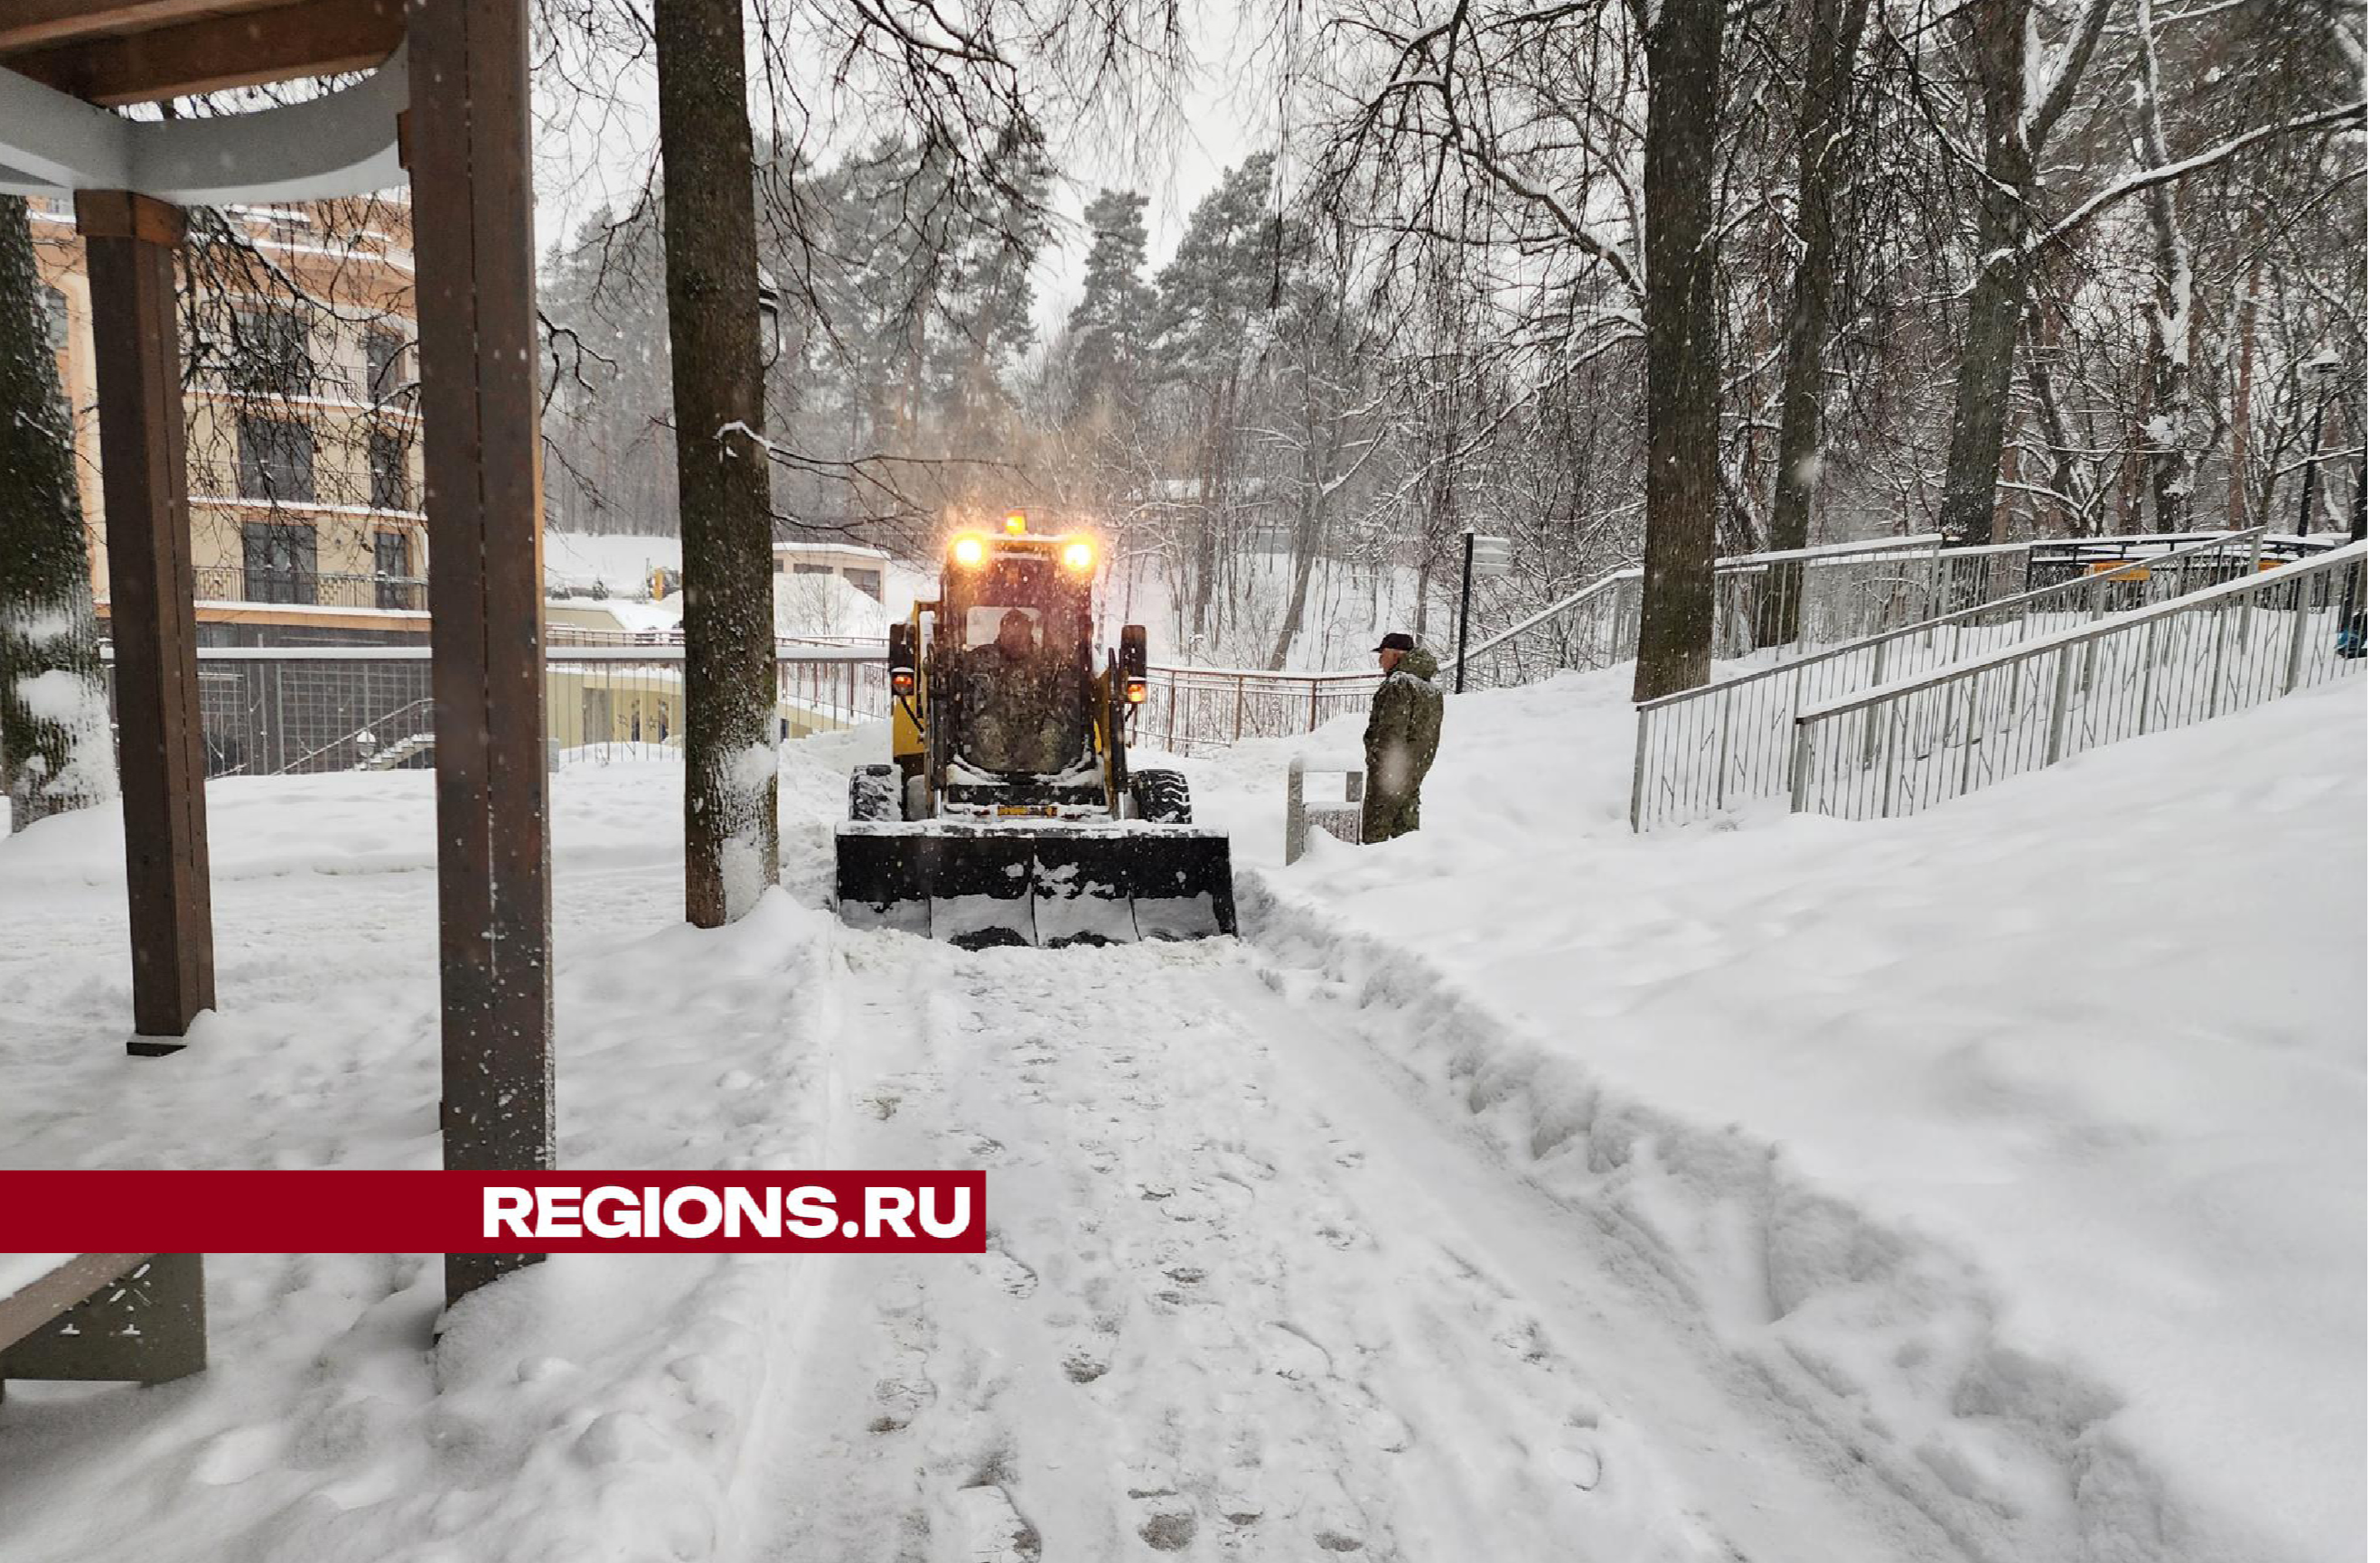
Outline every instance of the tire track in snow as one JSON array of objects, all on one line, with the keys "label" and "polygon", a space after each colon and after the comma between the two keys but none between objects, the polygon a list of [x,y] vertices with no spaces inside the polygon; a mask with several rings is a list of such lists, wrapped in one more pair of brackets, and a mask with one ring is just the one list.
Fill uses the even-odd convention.
[{"label": "tire track in snow", "polygon": [[1298,1002],[1267,987],[1246,951],[1231,944],[969,953],[898,936],[836,933],[833,1159],[845,1166],[981,1166],[989,1171],[989,1251],[978,1259],[847,1254],[821,1273],[811,1339],[781,1400],[760,1561],[815,1557],[1009,1563],[1164,1553],[1197,1557],[1926,1558],[1941,1545],[1870,1480],[1743,1404],[1745,1375],[1676,1327],[1577,1221],[1398,1095],[1344,1008]]}]

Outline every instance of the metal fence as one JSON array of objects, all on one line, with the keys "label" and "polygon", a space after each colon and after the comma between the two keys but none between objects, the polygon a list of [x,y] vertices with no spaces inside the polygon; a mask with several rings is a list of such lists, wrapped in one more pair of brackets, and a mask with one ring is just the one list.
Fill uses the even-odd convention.
[{"label": "metal fence", "polygon": [[[203,648],[197,652],[201,727],[209,776],[285,774],[429,766],[434,763],[434,705],[429,647],[418,646]],[[685,721],[683,647],[549,647],[545,693],[546,734],[565,764],[665,754],[682,745]],[[782,740],[885,717],[890,699],[881,646],[837,647],[783,643],[777,648],[777,735]]]},{"label": "metal fence", "polygon": [[[1966,606],[1867,634],[1639,705],[1630,819],[1638,831],[1708,816],[1757,797],[1782,795],[1788,789],[1793,718],[1810,706],[2113,612],[2165,600],[2252,570],[2261,558],[2260,529],[2211,536],[2100,540],[2100,554],[2056,583],[2010,595],[1985,595],[2040,575],[2027,544],[1959,551],[1951,571],[1935,573],[1924,600],[1980,599]],[[1881,616],[1892,612],[1879,597],[1873,605]]]},{"label": "metal fence", "polygon": [[2047,768],[2071,754],[2222,715],[2364,671],[2369,544],[2358,543],[2027,642],[2012,648],[1813,707],[1797,717],[1789,789],[1793,810],[1858,819],[1909,814],[2017,774]]},{"label": "metal fence", "polygon": [[1376,672],[1292,673],[1261,671],[1153,666],[1149,669],[1148,696],[1137,719],[1136,743],[1172,753],[1196,755],[1250,738],[1289,736],[1308,732],[1338,716],[1366,709],[1380,675]]},{"label": "metal fence", "polygon": [[[1826,644],[1921,617],[1947,596],[1966,601],[2015,589],[2022,576],[2022,544],[1944,551],[1937,534],[1720,558],[1714,565],[1713,658],[1730,661],[1782,642]],[[1633,567],[1610,573],[1581,590],[1475,644],[1463,660],[1464,687],[1510,687],[1538,681],[1555,672],[1606,668],[1634,658],[1644,572]]]}]

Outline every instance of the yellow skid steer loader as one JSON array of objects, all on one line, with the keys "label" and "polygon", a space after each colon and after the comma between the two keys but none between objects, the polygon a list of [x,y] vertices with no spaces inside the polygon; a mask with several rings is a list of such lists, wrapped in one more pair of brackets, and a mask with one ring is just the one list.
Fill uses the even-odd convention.
[{"label": "yellow skid steer loader", "polygon": [[1115,648],[1096,648],[1092,591],[1098,545],[1085,538],[1036,535],[1013,513],[999,533],[962,533],[947,546],[938,600],[917,602],[907,622],[892,624],[888,658],[893,708],[891,763],[861,766],[851,775],[849,819],[836,830],[836,891],[841,915],[853,925],[899,927],[970,947],[1112,942],[1236,934],[1229,842],[1223,832],[1193,826],[1187,784],[1178,770],[1132,769],[1127,742],[1148,687],[1146,629],[1125,624]]}]

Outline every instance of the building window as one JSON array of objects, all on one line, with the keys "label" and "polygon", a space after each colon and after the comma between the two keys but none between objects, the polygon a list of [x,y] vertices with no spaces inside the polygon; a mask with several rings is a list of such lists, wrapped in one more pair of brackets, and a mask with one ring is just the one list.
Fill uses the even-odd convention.
[{"label": "building window", "polygon": [[239,421],[239,491],[241,497],[273,502],[312,503],[315,499],[313,431],[303,424],[258,417],[243,417]]},{"label": "building window", "polygon": [[382,531],[374,534],[375,606],[383,609],[419,609],[419,587],[412,574],[409,537],[403,532]]},{"label": "building window", "polygon": [[366,367],[366,393],[370,401],[377,403],[389,399],[406,383],[405,356],[406,341],[400,334],[385,328],[367,328],[364,338]]},{"label": "building window", "polygon": [[43,296],[45,335],[53,353],[67,351],[69,336],[69,319],[68,301],[62,291],[53,287],[44,287]]},{"label": "building window", "polygon": [[407,442],[397,430],[373,430],[370,442],[370,503],[376,509],[410,510]]},{"label": "building window", "polygon": [[787,573],[800,576],[825,576],[834,574],[832,567],[823,564],[801,563],[792,563]]},{"label": "building window", "polygon": [[248,522],[242,527],[245,600],[255,602],[311,604],[317,601],[316,538],[312,527],[306,524]]},{"label": "building window", "polygon": [[854,587],[879,601],[882,600],[882,574],[880,570],[853,568],[844,571],[845,579]]},{"label": "building window", "polygon": [[312,367],[304,321],[292,309],[258,306],[237,309],[228,376],[235,388],[253,394],[304,395],[311,391]]}]

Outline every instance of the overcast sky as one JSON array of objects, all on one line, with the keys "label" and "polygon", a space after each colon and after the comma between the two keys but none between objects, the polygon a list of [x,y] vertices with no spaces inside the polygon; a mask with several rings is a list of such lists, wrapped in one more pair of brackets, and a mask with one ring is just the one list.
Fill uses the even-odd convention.
[{"label": "overcast sky", "polygon": [[[1083,203],[1102,187],[1136,188],[1149,197],[1151,273],[1172,253],[1190,208],[1215,184],[1222,170],[1277,141],[1279,115],[1239,29],[1245,16],[1237,5],[1188,0],[1184,14],[1192,67],[1172,122],[1141,127],[1130,139],[1059,124],[1046,125],[1062,177],[1051,201],[1060,224],[1058,239],[1037,278],[1036,318],[1046,333],[1059,327],[1077,296],[1087,237],[1078,224]],[[607,202],[623,210],[635,199],[653,159],[655,85],[650,63],[628,64],[612,78],[613,103],[603,106],[600,124],[583,99],[573,99],[567,115],[553,111],[557,97],[541,84],[537,176],[539,250],[564,240],[585,217]],[[756,102],[755,127],[765,127],[767,107]]]}]

